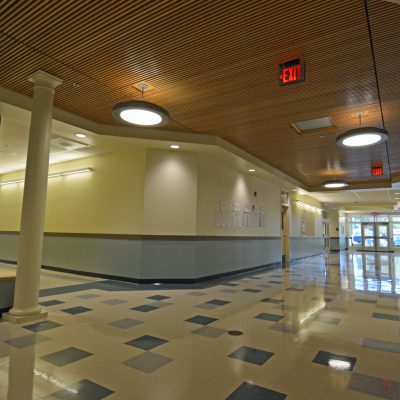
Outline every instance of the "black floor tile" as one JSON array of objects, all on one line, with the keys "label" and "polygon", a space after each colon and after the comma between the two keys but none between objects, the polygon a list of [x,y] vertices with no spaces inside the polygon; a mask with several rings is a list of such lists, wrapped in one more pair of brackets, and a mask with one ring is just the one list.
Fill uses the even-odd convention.
[{"label": "black floor tile", "polygon": [[85,379],[52,394],[44,398],[44,400],[96,400],[101,400],[105,398],[114,392],[106,388],[91,381]]},{"label": "black floor tile", "polygon": [[167,299],[171,298],[170,297],[170,296],[159,295],[155,295],[153,296],[147,297],[147,299],[149,299],[157,301],[161,301]]},{"label": "black floor tile", "polygon": [[126,342],[125,343],[125,344],[145,350],[150,350],[168,342],[168,340],[163,339],[155,337],[148,335],[144,335],[146,336],[139,337],[130,341]]},{"label": "black floor tile", "polygon": [[262,302],[272,303],[275,304],[279,304],[283,303],[283,300],[276,299],[270,298],[265,298],[260,301]]},{"label": "black floor tile", "polygon": [[282,393],[271,390],[248,382],[244,382],[225,400],[282,400],[286,399],[287,395]]},{"label": "black floor tile", "polygon": [[266,313],[259,313],[255,318],[264,320],[277,322],[283,319],[285,317],[283,316],[274,314]]},{"label": "black floor tile", "polygon": [[131,308],[131,310],[139,311],[140,312],[148,312],[160,309],[157,307],[149,305],[142,305],[140,306],[139,306]]},{"label": "black floor tile", "polygon": [[79,348],[70,347],[57,352],[52,353],[41,357],[41,359],[52,364],[56,366],[61,367],[91,356],[94,354],[78,349]]},{"label": "black floor tile", "polygon": [[197,315],[185,320],[187,322],[189,322],[201,325],[207,325],[217,320],[217,319],[205,316],[199,315]]},{"label": "black floor tile", "polygon": [[73,315],[84,313],[90,311],[92,311],[92,309],[86,307],[80,306],[76,306],[78,307],[74,307],[61,310],[62,311],[70,314]]},{"label": "black floor tile", "polygon": [[266,351],[245,346],[242,346],[234,352],[229,355],[228,357],[236,359],[250,363],[260,365],[262,365],[271,358],[275,354]]},{"label": "black floor tile", "polygon": [[58,300],[49,300],[47,301],[39,302],[40,305],[45,306],[51,306],[60,304],[64,304],[65,302]]},{"label": "black floor tile", "polygon": [[328,352],[323,351],[319,351],[312,361],[312,362],[331,367],[335,369],[342,370],[352,371],[357,361],[357,358],[346,356]]}]

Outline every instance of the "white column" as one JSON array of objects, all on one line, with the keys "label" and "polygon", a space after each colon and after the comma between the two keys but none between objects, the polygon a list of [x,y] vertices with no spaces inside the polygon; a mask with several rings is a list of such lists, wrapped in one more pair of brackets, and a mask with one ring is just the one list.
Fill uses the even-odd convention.
[{"label": "white column", "polygon": [[14,300],[14,306],[6,317],[10,321],[15,323],[46,317],[47,313],[42,313],[38,302],[44,228],[48,174],[50,139],[52,116],[54,89],[63,82],[60,79],[43,71],[38,70],[28,78],[34,85],[33,103],[30,127],[22,211],[19,244],[19,249]]}]

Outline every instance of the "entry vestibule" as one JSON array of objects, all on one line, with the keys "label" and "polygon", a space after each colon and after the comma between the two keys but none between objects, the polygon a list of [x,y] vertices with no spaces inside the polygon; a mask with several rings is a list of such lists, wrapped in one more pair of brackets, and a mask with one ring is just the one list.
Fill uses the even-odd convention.
[{"label": "entry vestibule", "polygon": [[347,223],[348,231],[348,244],[350,249],[357,250],[382,251],[389,251],[400,250],[400,215],[360,215],[356,216],[348,217]]}]

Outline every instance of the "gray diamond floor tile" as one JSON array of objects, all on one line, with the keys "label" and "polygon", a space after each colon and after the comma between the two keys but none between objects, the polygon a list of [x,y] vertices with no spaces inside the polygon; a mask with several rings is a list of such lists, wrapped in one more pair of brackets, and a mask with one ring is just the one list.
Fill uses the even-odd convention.
[{"label": "gray diamond floor tile", "polygon": [[258,293],[262,291],[258,289],[247,288],[249,289],[245,289],[242,291],[252,293]]},{"label": "gray diamond floor tile", "polygon": [[199,335],[211,338],[216,338],[224,334],[226,331],[222,329],[212,327],[204,326],[202,327],[197,329],[191,332],[193,334]]},{"label": "gray diamond floor tile", "polygon": [[110,323],[110,325],[123,329],[126,329],[131,328],[138,325],[143,324],[143,321],[136,320],[134,319],[127,318],[123,319]]},{"label": "gray diamond floor tile", "polygon": [[22,336],[20,337],[7,340],[5,342],[14,347],[19,349],[34,345],[43,342],[50,340],[50,339],[44,336],[36,334],[30,334],[28,335]]},{"label": "gray diamond floor tile", "polygon": [[76,297],[84,299],[89,299],[93,298],[100,297],[100,296],[96,294],[88,293],[89,294],[84,294],[76,296]]},{"label": "gray diamond floor tile", "polygon": [[153,307],[160,308],[166,307],[171,305],[174,304],[169,302],[163,301],[156,301],[148,304]]},{"label": "gray diamond floor tile", "polygon": [[226,288],[227,289],[222,289],[221,292],[233,294],[233,293],[237,293],[240,291],[236,289],[232,289]]},{"label": "gray diamond floor tile", "polygon": [[400,353],[400,342],[396,343],[378,340],[373,339],[365,338],[362,344],[363,347],[377,350],[382,351],[396,353]]},{"label": "gray diamond floor tile", "polygon": [[107,397],[114,392],[106,388],[91,381],[85,379],[81,381],[67,387],[50,395],[45,397],[44,400],[101,400]]},{"label": "gray diamond floor tile", "polygon": [[230,395],[225,400],[285,400],[287,396],[286,394],[274,391],[248,382],[244,382]]},{"label": "gray diamond floor tile", "polygon": [[258,365],[262,365],[272,357],[273,353],[258,349],[245,346],[242,346],[234,352],[229,355],[228,357],[236,359],[250,363]]},{"label": "gray diamond floor tile", "polygon": [[372,315],[373,318],[388,320],[393,321],[400,321],[400,317],[396,315],[387,314],[379,313],[374,312]]},{"label": "gray diamond floor tile", "polygon": [[146,373],[151,373],[171,362],[174,359],[157,354],[149,352],[145,352],[135,357],[125,361],[122,364],[140,371]]},{"label": "gray diamond floor tile", "polygon": [[207,325],[218,320],[215,318],[213,318],[205,316],[199,315],[197,315],[185,320],[187,322],[203,325]]},{"label": "gray diamond floor tile", "polygon": [[161,301],[163,300],[171,298],[169,297],[171,296],[159,295],[154,295],[146,298],[148,299],[157,301]]},{"label": "gray diamond floor tile", "polygon": [[260,301],[263,302],[275,304],[279,304],[283,303],[283,300],[271,298],[265,298]]},{"label": "gray diamond floor tile", "polygon": [[124,343],[127,345],[142,349],[143,350],[150,350],[168,342],[168,340],[148,335],[145,335],[126,342]]},{"label": "gray diamond floor tile", "polygon": [[102,303],[110,305],[117,305],[125,303],[127,303],[127,300],[126,300],[115,298],[116,299],[111,299],[103,301],[102,302]]},{"label": "gray diamond floor tile", "polygon": [[270,327],[271,330],[275,330],[280,331],[287,333],[291,333],[295,334],[298,333],[299,329],[297,326],[291,324],[287,324],[282,322],[279,322]]},{"label": "gray diamond floor tile", "polygon": [[83,359],[93,355],[93,354],[74,347],[70,347],[41,357],[41,359],[56,366],[61,367]]},{"label": "gray diamond floor tile", "polygon": [[92,311],[92,309],[86,307],[80,306],[75,306],[77,307],[73,307],[61,310],[62,311],[69,314],[74,315],[84,313],[90,311]]},{"label": "gray diamond floor tile", "polygon": [[149,312],[160,309],[157,307],[156,307],[149,305],[143,305],[139,306],[131,308],[131,310],[137,311],[145,313],[145,312]]},{"label": "gray diamond floor tile", "polygon": [[388,380],[361,374],[359,373],[353,373],[349,382],[348,389],[380,398],[390,400],[398,400],[400,397],[400,383],[398,382]]},{"label": "gray diamond floor tile", "polygon": [[264,313],[259,313],[255,318],[268,321],[272,321],[277,322],[283,319],[285,317],[283,316],[274,314]]},{"label": "gray diamond floor tile", "polygon": [[231,303],[230,301],[221,300],[217,299],[212,299],[214,300],[207,301],[206,304],[210,304],[218,306],[221,306]]},{"label": "gray diamond floor tile", "polygon": [[64,304],[65,302],[58,300],[49,300],[47,301],[39,302],[39,304],[46,307],[47,306],[51,306],[55,305]]},{"label": "gray diamond floor tile", "polygon": [[24,329],[27,329],[33,332],[39,332],[47,330],[56,328],[62,326],[62,325],[53,321],[48,320],[46,321],[38,322],[33,324],[27,325],[24,326]]}]

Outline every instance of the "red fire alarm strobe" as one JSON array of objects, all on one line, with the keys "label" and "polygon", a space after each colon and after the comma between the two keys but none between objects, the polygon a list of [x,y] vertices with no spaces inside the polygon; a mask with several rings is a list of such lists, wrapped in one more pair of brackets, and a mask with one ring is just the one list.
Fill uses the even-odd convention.
[{"label": "red fire alarm strobe", "polygon": [[297,60],[292,60],[279,65],[279,85],[284,86],[290,84],[297,83],[305,81],[305,66],[304,62],[299,59],[295,59]]}]

